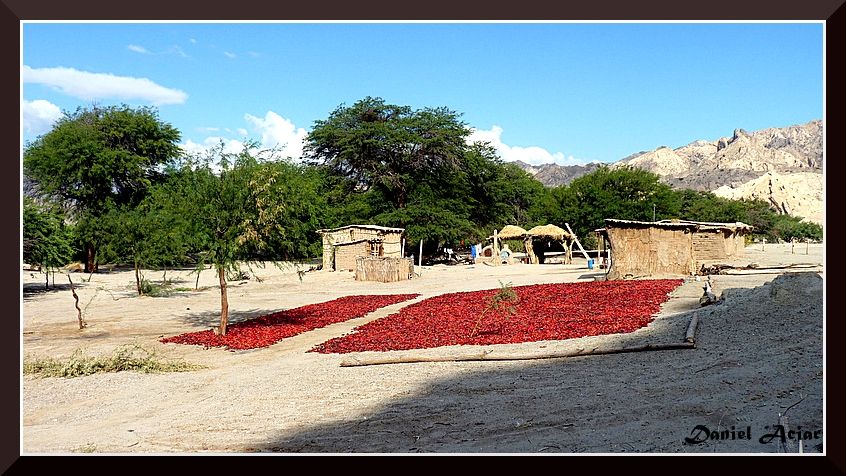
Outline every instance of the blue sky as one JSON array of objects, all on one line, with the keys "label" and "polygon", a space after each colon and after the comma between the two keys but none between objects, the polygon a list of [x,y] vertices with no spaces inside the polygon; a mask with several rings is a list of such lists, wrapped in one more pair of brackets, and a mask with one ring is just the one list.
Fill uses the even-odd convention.
[{"label": "blue sky", "polygon": [[184,148],[194,151],[222,139],[235,149],[248,137],[268,146],[281,145],[286,155],[299,156],[301,140],[316,120],[325,119],[334,108],[370,96],[415,108],[445,106],[462,114],[462,119],[476,130],[473,137],[492,141],[504,159],[565,164],[618,160],[634,152],[665,146],[676,148],[698,139],[715,140],[739,128],[751,130],[800,124],[823,117],[823,24],[818,23],[608,23],[110,23],[23,23],[22,72],[23,91],[23,140],[28,141],[47,131],[61,112],[100,103],[157,106],[160,118],[181,130]]}]

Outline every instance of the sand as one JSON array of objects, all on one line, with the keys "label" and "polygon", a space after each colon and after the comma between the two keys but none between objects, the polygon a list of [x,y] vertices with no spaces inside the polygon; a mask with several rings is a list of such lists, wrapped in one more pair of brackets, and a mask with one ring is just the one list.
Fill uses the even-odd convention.
[{"label": "sand", "polygon": [[[200,290],[159,298],[134,296],[134,276],[130,270],[88,275],[72,273],[89,326],[80,332],[66,275],[56,275],[57,290],[43,291],[43,275],[23,270],[23,355],[29,357],[67,357],[80,348],[90,355],[107,354],[122,344],[135,343],[156,350],[161,356],[203,365],[205,369],[180,373],[150,374],[124,372],[73,378],[22,377],[22,454],[106,453],[117,454],[297,452],[437,453],[519,453],[716,452],[721,453],[798,452],[797,441],[760,438],[778,429],[807,431],[804,452],[822,452],[823,398],[823,245],[797,246],[772,244],[748,246],[745,257],[733,263],[766,266],[813,262],[820,267],[754,271],[712,277],[715,293],[725,295],[725,302],[699,309],[701,321],[695,349],[527,361],[419,363],[340,368],[344,355],[305,352],[313,346],[416,301],[397,304],[360,318],[304,333],[265,348],[239,352],[157,342],[162,337],[211,327],[218,319],[220,296],[214,272],[204,270],[199,281]],[[599,274],[575,256],[572,265],[446,266],[423,267],[420,277],[400,283],[356,283],[351,272],[306,272],[301,280],[292,265],[280,270],[272,266],[247,271],[261,279],[230,283],[230,309],[233,321],[352,294],[421,293],[420,299],[450,292],[496,288],[509,281],[512,285],[587,281]],[[653,323],[637,332],[578,339],[489,346],[500,355],[610,346],[681,342],[704,283],[689,279],[670,296]],[[479,346],[455,346],[418,351],[428,355],[478,354]],[[193,288],[196,275],[170,270],[167,278],[184,280],[179,286]],[[148,279],[162,279],[161,272],[146,272]]]}]

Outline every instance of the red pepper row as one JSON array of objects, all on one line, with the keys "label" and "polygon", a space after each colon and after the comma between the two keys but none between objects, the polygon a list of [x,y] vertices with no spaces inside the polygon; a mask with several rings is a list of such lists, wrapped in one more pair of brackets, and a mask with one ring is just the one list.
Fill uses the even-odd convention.
[{"label": "red pepper row", "polygon": [[332,339],[310,350],[321,353],[340,353],[415,349],[467,344],[480,345],[566,339],[597,335],[632,332],[649,324],[664,302],[668,299],[668,294],[684,281],[679,279],[641,280],[532,285],[513,287],[519,299],[515,314],[490,309],[489,301],[499,290],[453,293],[438,296],[412,304],[391,315],[358,327],[351,334]]},{"label": "red pepper row", "polygon": [[225,336],[216,335],[212,330],[187,333],[162,339],[161,343],[174,343],[200,345],[207,347],[225,347],[242,350],[269,346],[282,339],[331,324],[357,318],[383,307],[415,298],[420,294],[401,294],[399,295],[363,295],[349,296],[326,302],[308,305],[263,316],[229,325]]}]

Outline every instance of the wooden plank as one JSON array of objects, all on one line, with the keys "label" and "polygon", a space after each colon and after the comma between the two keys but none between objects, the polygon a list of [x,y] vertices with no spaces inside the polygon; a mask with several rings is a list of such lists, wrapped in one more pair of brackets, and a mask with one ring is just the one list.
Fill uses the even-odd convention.
[{"label": "wooden plank", "polygon": [[590,259],[588,255],[582,246],[577,237],[570,227],[568,223],[564,222],[567,229],[571,234],[574,238],[575,242],[584,256],[586,260]]}]

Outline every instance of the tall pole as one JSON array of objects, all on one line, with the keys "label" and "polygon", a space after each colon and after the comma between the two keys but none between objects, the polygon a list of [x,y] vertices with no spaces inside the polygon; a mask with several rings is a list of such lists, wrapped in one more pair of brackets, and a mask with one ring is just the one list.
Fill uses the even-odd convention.
[{"label": "tall pole", "polygon": [[494,259],[493,265],[497,266],[501,264],[500,261],[498,241],[498,231],[494,228],[493,239],[493,246],[492,248]]},{"label": "tall pole", "polygon": [[421,238],[419,246],[419,251],[418,266],[422,267],[422,255],[423,243],[423,239]]},{"label": "tall pole", "polygon": [[656,205],[657,204],[653,203],[653,222],[657,221],[656,220]]}]

